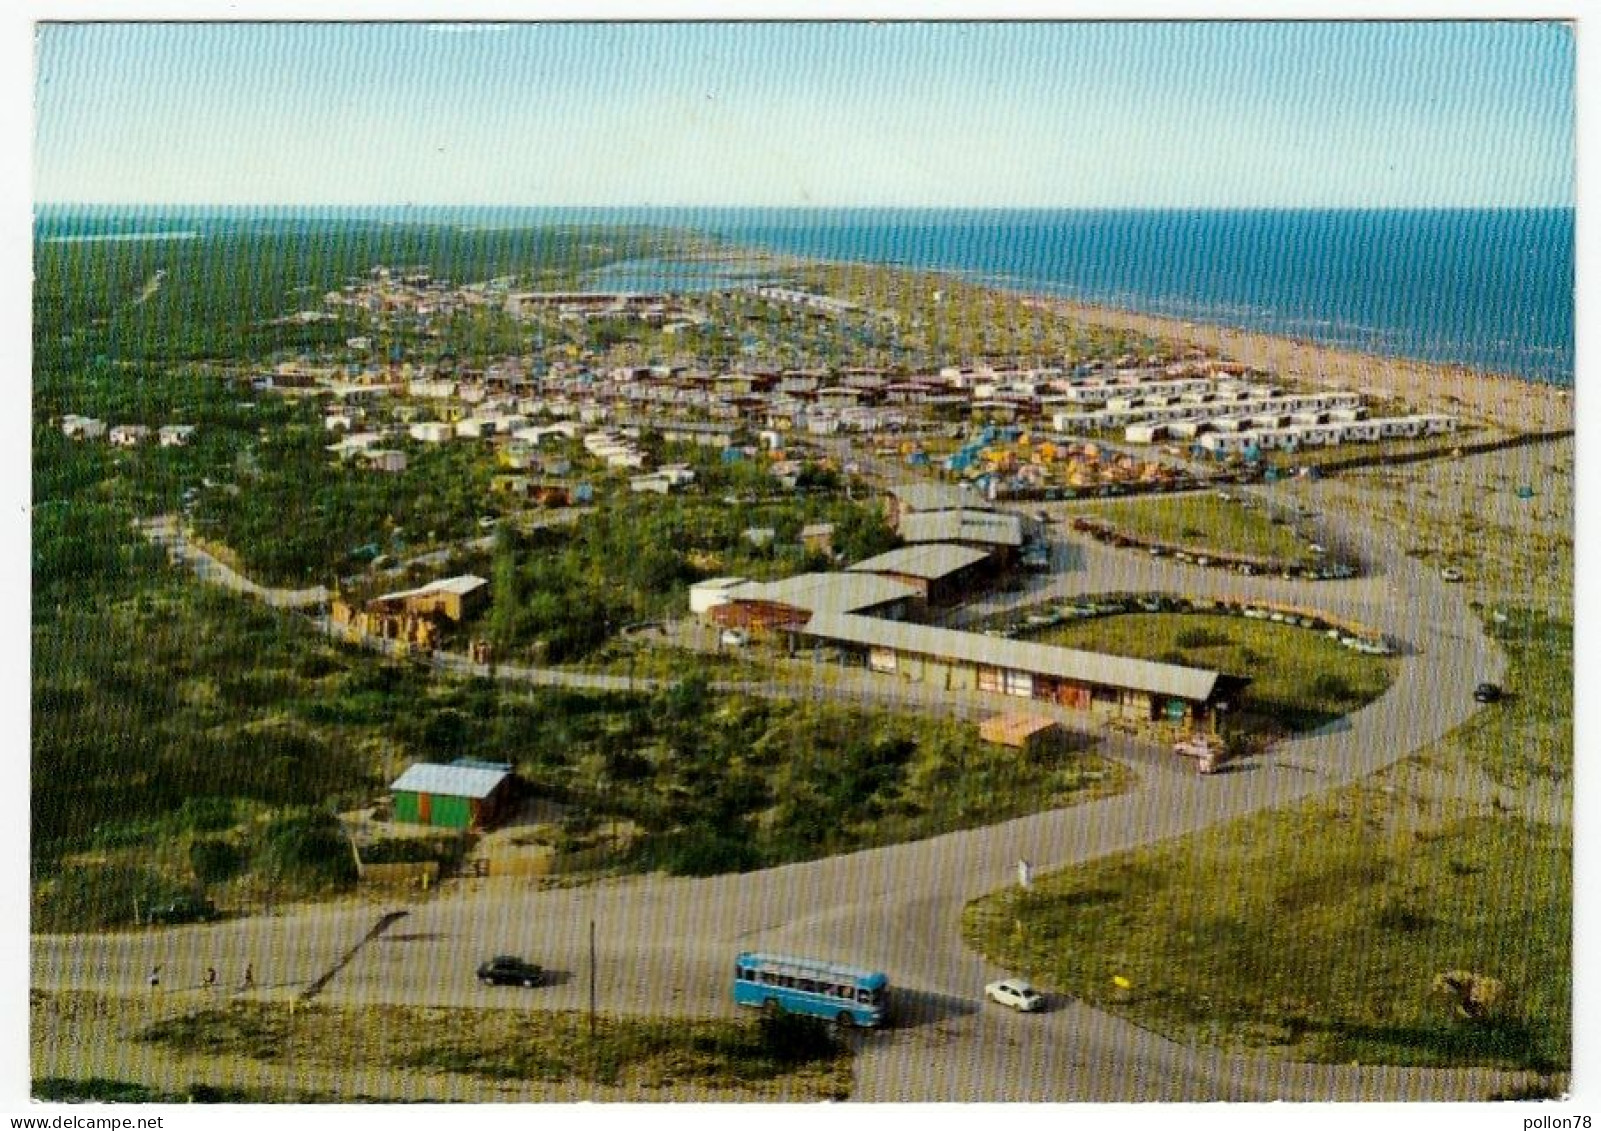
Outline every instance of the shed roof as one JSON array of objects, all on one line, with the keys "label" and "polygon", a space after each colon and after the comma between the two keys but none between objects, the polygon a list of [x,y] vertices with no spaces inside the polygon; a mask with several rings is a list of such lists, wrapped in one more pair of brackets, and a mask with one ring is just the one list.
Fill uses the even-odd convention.
[{"label": "shed roof", "polygon": [[431,763],[416,763],[409,768],[389,786],[392,791],[411,792],[482,799],[488,796],[510,776],[509,771],[473,765],[450,765]]},{"label": "shed roof", "polygon": [[1219,672],[1069,649],[942,628],[889,621],[872,616],[817,613],[803,630],[807,635],[846,643],[880,647],[1087,683],[1142,691],[1198,703],[1207,701],[1218,687]]},{"label": "shed roof", "polygon": [[764,601],[793,606],[817,614],[837,614],[848,613],[919,595],[918,590],[908,585],[875,574],[840,573],[809,573],[770,583],[751,582],[727,591],[729,598],[740,601]]},{"label": "shed roof", "polygon": [[932,580],[948,576],[988,558],[989,554],[985,551],[957,545],[938,543],[930,543],[900,548],[884,553],[849,566],[849,572],[892,573]]},{"label": "shed roof", "polygon": [[747,578],[735,576],[710,578],[694,583],[691,587],[691,591],[719,591],[728,590],[749,583]]},{"label": "shed roof", "polygon": [[985,740],[1015,747],[1024,746],[1032,737],[1059,728],[1057,721],[1047,716],[1027,713],[1012,713],[993,716],[980,724],[980,734]]},{"label": "shed roof", "polygon": [[1020,515],[1007,513],[965,509],[911,514],[901,517],[899,532],[905,541],[915,543],[938,542],[975,542],[1014,547],[1021,546],[1023,539]]},{"label": "shed roof", "polygon": [[887,488],[889,494],[896,498],[905,510],[914,512],[958,510],[962,509],[993,510],[993,506],[971,492],[942,484],[926,483],[895,484]]},{"label": "shed roof", "polygon": [[460,575],[455,577],[440,579],[414,589],[383,594],[374,599],[381,601],[391,601],[443,592],[447,592],[464,596],[489,584],[486,579],[472,575]]}]

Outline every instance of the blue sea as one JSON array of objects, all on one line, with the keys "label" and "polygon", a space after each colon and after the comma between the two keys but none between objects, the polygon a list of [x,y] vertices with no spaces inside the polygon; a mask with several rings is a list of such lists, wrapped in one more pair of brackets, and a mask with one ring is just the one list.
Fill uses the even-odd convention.
[{"label": "blue sea", "polygon": [[1138,311],[1240,327],[1386,355],[1453,363],[1569,386],[1574,374],[1574,223],[1572,210],[1477,210],[1473,211],[905,212],[725,216],[711,228],[731,240],[803,256],[884,263],[953,272],[972,279]]},{"label": "blue sea", "polygon": [[[1218,323],[1386,355],[1453,363],[1559,385],[1572,385],[1574,370],[1574,217],[1572,209],[1434,210],[1074,211],[1070,210],[381,208],[144,210],[118,217],[150,233],[188,229],[196,215],[222,219],[361,219],[487,225],[536,223],[647,224],[694,230],[746,246],[826,260],[882,263],[953,273],[978,281],[1199,322]],[[617,268],[618,277],[646,290],[668,269],[691,273],[702,286],[721,277],[715,269],[660,263]]]}]

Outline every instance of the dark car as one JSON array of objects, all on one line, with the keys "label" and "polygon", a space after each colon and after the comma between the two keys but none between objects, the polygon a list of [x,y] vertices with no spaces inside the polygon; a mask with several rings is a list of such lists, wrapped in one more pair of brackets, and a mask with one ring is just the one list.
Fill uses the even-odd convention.
[{"label": "dark car", "polygon": [[494,957],[480,965],[477,972],[478,979],[485,985],[519,985],[530,987],[540,984],[544,978],[543,967],[515,956],[503,955]]},{"label": "dark car", "polygon": [[1486,682],[1478,685],[1473,693],[1473,697],[1476,702],[1486,704],[1495,702],[1501,699],[1503,694],[1502,690],[1498,685]]},{"label": "dark car", "polygon": [[152,906],[147,913],[147,922],[151,924],[175,924],[207,921],[217,918],[217,912],[213,901],[190,897],[182,897],[168,902]]}]

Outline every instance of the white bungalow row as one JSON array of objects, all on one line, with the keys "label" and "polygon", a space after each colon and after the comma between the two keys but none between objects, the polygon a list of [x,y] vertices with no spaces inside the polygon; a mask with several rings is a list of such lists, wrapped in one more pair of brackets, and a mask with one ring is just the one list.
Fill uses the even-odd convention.
[{"label": "white bungalow row", "polygon": [[1242,452],[1251,446],[1264,451],[1378,441],[1384,439],[1402,439],[1451,433],[1456,430],[1457,422],[1453,417],[1431,414],[1350,422],[1332,422],[1314,425],[1293,425],[1284,427],[1212,432],[1199,437],[1198,442],[1203,449],[1214,454],[1230,454]]},{"label": "white bungalow row", "polygon": [[1175,404],[1163,407],[1119,410],[1107,409],[1086,413],[1058,413],[1053,416],[1053,426],[1057,431],[1068,432],[1080,429],[1118,428],[1141,423],[1163,423],[1181,420],[1204,420],[1220,418],[1220,411],[1227,417],[1247,418],[1257,413],[1331,412],[1336,409],[1361,410],[1360,395],[1353,393],[1327,393],[1322,394],[1254,400],[1224,405]]},{"label": "white bungalow row", "polygon": [[1214,393],[1234,387],[1234,383],[1205,378],[1178,378],[1180,379],[1137,381],[1100,381],[1072,384],[1058,394],[1068,402],[1083,405],[1104,405],[1111,401],[1154,397],[1177,396],[1184,394]]},{"label": "white bungalow row", "polygon": [[528,418],[518,415],[496,416],[490,415],[469,417],[457,422],[456,429],[458,435],[463,437],[478,438],[501,435],[511,435],[529,424]]}]

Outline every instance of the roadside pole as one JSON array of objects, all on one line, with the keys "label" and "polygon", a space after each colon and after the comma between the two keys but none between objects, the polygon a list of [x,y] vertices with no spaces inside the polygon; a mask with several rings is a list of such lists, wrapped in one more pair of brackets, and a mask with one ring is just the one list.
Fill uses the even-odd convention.
[{"label": "roadside pole", "polygon": [[599,1072],[599,1051],[596,1030],[597,995],[596,986],[596,928],[595,921],[592,917],[590,921],[589,972],[589,1044],[591,1059],[592,1082],[598,1080]]}]

